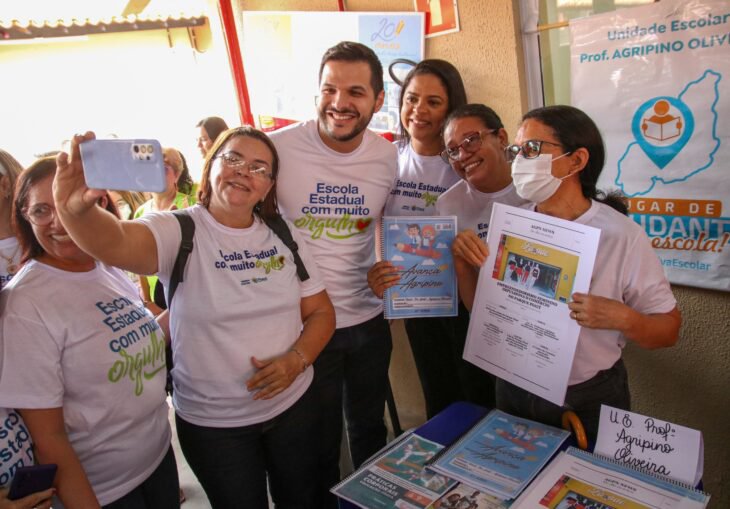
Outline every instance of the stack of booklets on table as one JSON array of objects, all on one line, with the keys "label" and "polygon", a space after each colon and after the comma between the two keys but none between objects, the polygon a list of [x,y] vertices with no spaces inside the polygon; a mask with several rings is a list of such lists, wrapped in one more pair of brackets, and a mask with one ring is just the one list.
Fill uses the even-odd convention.
[{"label": "stack of booklets on table", "polygon": [[510,509],[619,509],[701,509],[706,507],[709,501],[707,494],[675,481],[659,478],[623,465],[612,460],[571,447],[558,455],[512,505]]},{"label": "stack of booklets on table", "polygon": [[454,486],[456,481],[425,469],[425,464],[441,450],[444,446],[410,433],[369,462],[331,489],[332,493],[362,508],[373,508],[424,509],[440,498]]},{"label": "stack of booklets on table", "polygon": [[502,500],[509,500],[517,497],[555,453],[570,434],[566,431],[529,420],[515,417],[494,409],[454,444],[442,452],[430,465],[430,469],[458,480],[470,487]]},{"label": "stack of booklets on table", "polygon": [[480,420],[451,445],[447,447],[413,433],[406,434],[332,489],[335,495],[365,509],[648,509],[705,509],[709,501],[708,495],[676,481],[656,477],[603,457],[570,447],[566,452],[558,452],[568,435],[566,431],[494,410]]},{"label": "stack of booklets on table", "polygon": [[[334,494],[362,508],[435,509],[493,509],[509,507],[510,503],[537,474],[568,436],[568,432],[494,410],[481,420],[451,446],[447,448],[412,433],[399,441],[331,489]],[[457,486],[457,480],[463,483]]]}]

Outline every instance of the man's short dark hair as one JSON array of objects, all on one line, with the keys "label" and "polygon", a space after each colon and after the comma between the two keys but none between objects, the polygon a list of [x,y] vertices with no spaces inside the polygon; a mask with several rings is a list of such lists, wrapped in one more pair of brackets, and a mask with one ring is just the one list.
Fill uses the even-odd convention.
[{"label": "man's short dark hair", "polygon": [[324,66],[328,61],[365,62],[369,65],[371,72],[371,85],[374,91],[376,98],[384,88],[383,79],[383,69],[380,61],[372,49],[360,43],[349,41],[343,41],[325,51],[322,58],[319,71],[319,82],[321,83]]}]

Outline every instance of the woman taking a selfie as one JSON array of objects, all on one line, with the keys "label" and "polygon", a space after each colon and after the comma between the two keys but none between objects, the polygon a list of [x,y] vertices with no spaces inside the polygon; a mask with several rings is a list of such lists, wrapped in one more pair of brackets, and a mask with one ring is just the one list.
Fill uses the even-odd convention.
[{"label": "woman taking a selfie", "polygon": [[[12,217],[21,248],[23,267],[0,294],[1,326],[0,407],[18,409],[34,442],[36,460],[42,464],[55,463],[58,467],[54,487],[65,508],[179,508],[177,467],[170,443],[171,435],[164,392],[165,376],[164,337],[151,314],[145,310],[135,287],[124,272],[100,263],[79,249],[62,227],[53,201],[52,184],[56,169],[55,158],[39,159],[19,176]],[[90,205],[115,217],[116,210],[104,191]]]},{"label": "woman taking a selfie", "polygon": [[[224,131],[212,147],[205,162],[198,204],[185,210],[195,223],[194,246],[187,262],[183,280],[169,305],[174,364],[172,372],[177,429],[183,452],[214,508],[268,508],[267,483],[277,508],[308,508],[315,483],[317,446],[314,440],[318,409],[309,389],[313,376],[311,365],[334,333],[334,311],[312,258],[295,230],[289,230],[300,249],[282,240],[282,224],[275,201],[278,155],[268,136],[248,126]],[[60,156],[54,194],[59,213],[71,237],[85,250],[107,263],[140,274],[157,274],[167,293],[182,238],[180,225],[172,212],[156,212],[125,223],[94,205],[101,193],[86,187],[78,144],[93,137],[93,133],[74,138],[70,157]],[[302,264],[309,276],[298,271]]]}]

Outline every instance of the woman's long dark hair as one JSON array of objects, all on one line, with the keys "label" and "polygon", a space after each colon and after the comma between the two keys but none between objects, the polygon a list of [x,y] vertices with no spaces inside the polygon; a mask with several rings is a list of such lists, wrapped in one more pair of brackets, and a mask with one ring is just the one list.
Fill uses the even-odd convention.
[{"label": "woman's long dark hair", "polygon": [[597,189],[596,185],[605,163],[605,150],[602,137],[598,128],[592,119],[580,109],[566,105],[555,105],[535,109],[530,111],[523,116],[522,121],[530,119],[535,120],[551,129],[558,142],[564,147],[567,152],[572,152],[580,148],[585,148],[589,154],[589,158],[584,169],[579,174],[582,192],[585,197],[608,205],[625,215],[629,212],[625,197],[618,191],[607,193]]},{"label": "woman's long dark hair", "polygon": [[212,193],[212,185],[210,179],[211,168],[223,145],[235,136],[243,136],[252,138],[262,142],[268,147],[272,155],[272,187],[264,199],[253,211],[265,220],[275,218],[280,215],[276,198],[276,181],[279,169],[279,156],[273,143],[266,134],[249,126],[243,126],[229,129],[220,135],[206,156],[203,169],[200,188],[198,192],[198,202],[209,209]]},{"label": "woman's long dark hair", "polygon": [[188,165],[184,156],[181,151],[177,151],[180,156],[182,163],[182,170],[179,177],[177,182],[177,186],[178,192],[182,193],[186,195],[191,195],[193,191],[194,187],[194,182],[190,174]]},{"label": "woman's long dark hair", "polygon": [[212,116],[201,119],[196,125],[196,127],[202,127],[205,131],[211,141],[215,142],[219,135],[228,129],[226,122],[221,118],[216,116]]}]

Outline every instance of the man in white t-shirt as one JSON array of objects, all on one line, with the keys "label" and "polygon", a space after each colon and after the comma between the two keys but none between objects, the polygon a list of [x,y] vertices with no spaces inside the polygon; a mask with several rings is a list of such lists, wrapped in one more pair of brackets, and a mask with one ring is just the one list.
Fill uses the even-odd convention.
[{"label": "man in white t-shirt", "polygon": [[321,405],[320,503],[317,508],[336,507],[336,500],[328,491],[338,480],[343,403],[351,455],[356,468],[386,443],[386,430],[383,417],[388,383],[388,370],[392,345],[389,327],[382,315],[382,301],[374,296],[367,284],[367,271],[375,261],[375,243],[376,229],[397,173],[397,152],[395,146],[368,130],[367,126],[374,113],[380,109],[384,99],[382,66],[373,51],[360,43],[342,42],[326,51],[322,59],[319,75],[320,90],[317,119],[297,124],[272,134],[280,159],[277,197],[280,210],[295,226],[307,242],[320,270],[337,315],[337,329],[329,344],[314,363],[315,375],[313,390]]}]

